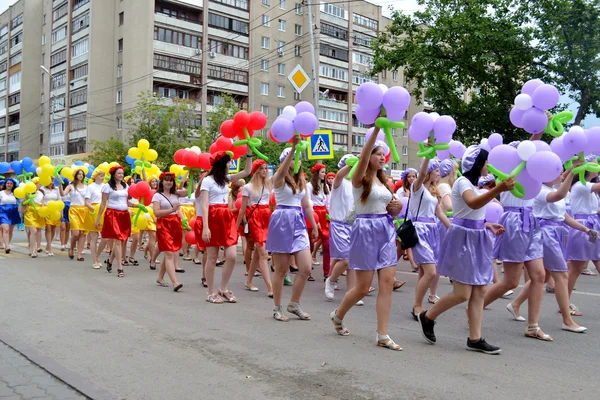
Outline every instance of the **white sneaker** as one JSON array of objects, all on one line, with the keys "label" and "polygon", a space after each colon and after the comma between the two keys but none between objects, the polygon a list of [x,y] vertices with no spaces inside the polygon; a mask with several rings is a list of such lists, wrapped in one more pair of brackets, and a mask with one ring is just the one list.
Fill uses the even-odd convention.
[{"label": "white sneaker", "polygon": [[325,295],[326,299],[330,301],[334,300],[334,296],[335,286],[333,282],[328,278],[327,278],[325,282]]},{"label": "white sneaker", "polygon": [[356,304],[356,306],[364,306],[364,304],[363,300],[359,300]]},{"label": "white sneaker", "polygon": [[507,298],[514,294],[514,291],[512,290],[510,290],[508,291],[500,297],[504,298]]}]

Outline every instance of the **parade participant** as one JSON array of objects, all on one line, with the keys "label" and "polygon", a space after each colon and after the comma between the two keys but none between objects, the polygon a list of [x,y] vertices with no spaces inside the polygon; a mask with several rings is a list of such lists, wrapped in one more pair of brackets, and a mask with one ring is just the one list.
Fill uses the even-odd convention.
[{"label": "parade participant", "polygon": [[12,178],[7,178],[3,185],[0,185],[1,190],[0,193],[0,243],[2,243],[6,254],[11,253],[10,242],[11,242],[15,225],[19,224],[21,220],[18,209],[16,197],[14,195],[14,191],[18,185],[16,180]]},{"label": "parade participant", "polygon": [[[86,200],[89,200],[90,205],[93,207],[93,211],[86,214],[85,224],[84,226],[90,238],[91,249],[90,247],[93,260],[92,267],[99,270],[102,266],[99,256],[105,245],[99,247],[98,238],[102,228],[104,220],[103,215],[99,214],[101,199],[102,201],[102,189],[105,184],[104,183],[105,172],[98,168],[93,171],[91,178],[91,182],[88,186],[89,189],[86,195]],[[96,227],[96,217],[100,215],[100,225]],[[107,242],[103,239],[104,245]]]},{"label": "parade participant", "polygon": [[[229,194],[228,200],[228,204],[233,214],[234,220],[236,224],[236,231],[239,238],[241,238],[242,244],[242,254],[246,255],[247,244],[246,237],[244,234],[244,228],[241,224],[237,225],[238,218],[240,214],[238,209],[235,204],[241,192],[246,183],[244,179],[240,179],[236,181],[231,183],[231,190]],[[245,265],[245,275],[248,275],[249,264],[244,261]],[[244,217],[242,214],[242,220]]]},{"label": "parade participant", "polygon": [[124,175],[124,170],[122,166],[118,165],[109,169],[110,178],[107,184],[102,187],[102,199],[98,215],[96,217],[96,228],[100,229],[101,217],[104,214],[104,222],[102,226],[102,239],[108,239],[112,249],[111,255],[107,261],[107,271],[112,272],[112,263],[116,260],[117,265],[118,277],[124,277],[121,254],[131,233],[131,222],[128,207],[128,201],[127,184],[123,181]]},{"label": "parade participant", "polygon": [[94,208],[89,201],[90,195],[88,186],[84,185],[85,174],[82,169],[75,169],[73,180],[64,190],[62,186],[58,186],[62,197],[69,196],[71,204],[69,210],[69,217],[71,232],[71,242],[68,255],[70,259],[74,259],[74,252],[77,248],[77,261],[84,261],[83,254],[83,250],[85,242],[86,230],[85,223],[87,215],[94,212]]},{"label": "parade participant", "polygon": [[[202,204],[202,230],[202,239],[205,243],[208,255],[206,265],[206,282],[208,286],[208,294],[207,301],[214,304],[219,304],[225,302],[236,303],[237,299],[228,287],[229,280],[235,267],[236,255],[236,246],[238,241],[233,214],[228,206],[229,182],[244,178],[251,173],[252,151],[248,150],[245,170],[236,174],[228,175],[231,158],[229,154],[223,151],[219,151],[211,155],[210,159],[211,169],[207,176],[202,180],[200,192]],[[224,247],[225,261],[222,272],[222,277],[218,293],[214,289],[214,277],[219,247]]]},{"label": "parade participant", "polygon": [[[333,183],[336,176],[336,174],[332,172],[328,172],[330,173],[327,173],[325,182],[327,185],[330,193],[332,191],[333,187]],[[329,201],[329,198],[328,199]]]},{"label": "parade participant", "polygon": [[[194,201],[195,199],[191,197],[188,197],[186,192],[186,195],[179,197],[180,208],[180,212],[183,218],[187,220],[189,227],[189,223],[195,216]],[[190,249],[189,245],[184,239],[182,243],[183,261],[191,261]],[[186,177],[181,186],[181,190],[185,190],[187,192],[189,181]],[[183,233],[184,238],[188,230],[183,230],[182,235]]]},{"label": "parade participant", "polygon": [[[55,228],[60,227],[62,214],[57,218],[57,219],[51,214],[44,218],[45,229],[46,247],[46,254],[51,257],[55,255],[52,250],[52,242],[56,234],[57,229]],[[42,206],[46,206],[51,201],[56,201],[61,200],[59,190],[55,185],[53,181],[49,185],[39,188],[43,195]]]},{"label": "parade participant", "polygon": [[32,181],[36,184],[38,190],[35,192],[35,196],[32,203],[25,205],[22,202],[20,206],[20,211],[24,216],[23,220],[28,239],[30,254],[30,258],[38,258],[37,252],[41,252],[41,231],[45,226],[45,219],[38,214],[37,208],[41,207],[43,199],[43,194],[40,190],[39,178],[35,177]]},{"label": "parade participant", "polygon": [[356,272],[356,284],[345,295],[337,310],[330,314],[336,332],[345,337],[350,334],[343,322],[344,317],[355,304],[368,294],[371,283],[376,271],[378,276],[379,286],[377,298],[377,345],[394,350],[403,349],[391,339],[388,333],[388,325],[392,299],[392,293],[397,261],[396,252],[396,232],[392,217],[399,213],[402,207],[400,201],[394,197],[387,184],[387,179],[384,172],[385,161],[384,142],[376,142],[379,128],[375,128],[362,150],[356,169],[352,178],[355,220],[352,225],[349,256],[349,268]]},{"label": "parade participant", "polygon": [[502,232],[502,227],[497,224],[485,224],[485,205],[494,199],[498,194],[511,190],[514,186],[514,179],[510,177],[482,195],[477,188],[478,177],[487,175],[487,162],[488,152],[475,144],[467,149],[462,160],[462,170],[463,176],[457,179],[452,190],[453,221],[440,248],[438,269],[440,274],[452,278],[454,290],[440,299],[427,311],[422,311],[418,316],[423,335],[429,343],[434,344],[436,340],[434,329],[435,320],[443,313],[460,304],[468,301],[468,314],[470,322],[470,332],[467,342],[467,349],[492,354],[501,353],[501,348],[488,344],[481,336],[484,297],[487,285],[493,280],[492,260],[492,246],[485,230],[487,228],[498,234]]},{"label": "parade participant", "polygon": [[[326,171],[326,166],[317,162],[311,169],[312,177],[306,188],[313,205],[313,212],[318,216],[319,222],[319,241],[313,242],[312,259],[314,265],[319,265],[317,258],[318,249],[322,246],[323,250],[323,273],[326,280],[330,271],[329,236],[329,222],[327,219],[327,198],[329,194],[329,186],[325,183]],[[308,280],[310,281],[314,280],[311,275]]]},{"label": "parade participant", "polygon": [[[67,251],[69,248],[69,239],[71,227],[69,217],[69,212],[71,203],[70,198],[70,193],[63,195],[61,191],[61,198],[65,206],[62,212],[61,222],[60,229],[60,233],[61,251]],[[63,178],[63,183],[59,185],[59,191],[64,190],[68,187],[69,183],[68,179]]]},{"label": "parade participant", "polygon": [[[195,201],[194,205],[196,214],[196,222],[193,228],[196,241],[196,251],[194,259],[194,264],[202,264],[202,283],[203,287],[209,287],[206,283],[206,267],[208,254],[206,251],[206,246],[202,238],[202,206],[201,187],[201,183],[208,173],[205,172],[200,176],[198,184],[195,191]],[[199,254],[202,251],[202,261],[198,260]]]},{"label": "parade participant", "polygon": [[165,272],[168,273],[170,279],[173,285],[173,289],[176,293],[184,286],[178,282],[175,270],[176,263],[176,259],[182,246],[182,223],[179,213],[180,205],[175,182],[175,174],[168,172],[163,172],[160,177],[160,181],[157,193],[153,195],[152,202],[154,214],[157,218],[156,229],[158,248],[160,252],[164,253],[164,258],[159,271],[157,282],[160,286],[168,286],[164,281]]},{"label": "parade participant", "polygon": [[[408,198],[410,195],[410,188],[412,184],[417,178],[417,170],[413,168],[409,168],[401,173],[401,180],[403,183],[402,188],[396,191],[396,195],[398,199],[404,198],[404,197]],[[415,264],[412,253],[412,248],[404,250],[401,249],[400,244],[398,244],[403,260],[409,261],[413,273],[418,273],[418,266]],[[410,219],[410,209],[407,218]]]},{"label": "parade participant", "polygon": [[237,227],[243,226],[246,240],[245,260],[248,271],[245,286],[250,291],[258,291],[258,288],[252,284],[252,280],[257,269],[261,274],[265,282],[268,297],[273,297],[273,292],[270,274],[268,267],[268,256],[265,246],[268,235],[268,227],[271,214],[269,206],[269,201],[272,190],[266,161],[259,159],[252,163],[252,177],[249,183],[244,186],[242,190],[242,200],[237,221]]},{"label": "parade participant", "polygon": [[296,262],[297,272],[292,289],[292,296],[286,310],[303,320],[308,320],[312,317],[303,310],[300,304],[300,299],[311,270],[311,263],[310,246],[305,219],[305,215],[312,227],[312,239],[316,240],[319,234],[310,203],[310,196],[301,168],[294,174],[294,153],[301,138],[294,136],[292,143],[292,147],[284,149],[280,156],[280,165],[272,178],[274,196],[277,204],[269,223],[266,250],[272,254],[274,267],[273,286],[273,298],[274,302],[273,315],[274,319],[284,322],[289,321],[282,308],[282,295],[285,276],[294,256]]}]

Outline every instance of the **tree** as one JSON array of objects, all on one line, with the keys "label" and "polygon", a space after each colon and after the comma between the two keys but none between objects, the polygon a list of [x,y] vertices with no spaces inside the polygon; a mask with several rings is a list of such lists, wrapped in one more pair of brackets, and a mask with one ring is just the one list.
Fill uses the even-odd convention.
[{"label": "tree", "polygon": [[92,152],[89,156],[87,161],[96,166],[104,162],[111,162],[115,161],[126,168],[127,173],[129,170],[129,165],[125,160],[129,146],[128,147],[116,134],[109,139],[104,141],[92,141]]},{"label": "tree", "polygon": [[210,145],[216,141],[220,134],[220,127],[223,122],[229,119],[233,119],[233,115],[241,109],[232,96],[227,94],[222,94],[223,102],[215,106],[212,111],[207,113],[207,126],[198,128],[199,139],[194,142],[202,151],[208,151]]}]

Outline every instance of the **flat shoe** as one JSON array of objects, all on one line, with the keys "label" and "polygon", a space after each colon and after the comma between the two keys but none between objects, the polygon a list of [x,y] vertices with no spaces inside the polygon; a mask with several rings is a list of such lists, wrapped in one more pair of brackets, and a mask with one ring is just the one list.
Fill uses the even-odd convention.
[{"label": "flat shoe", "polygon": [[523,322],[526,321],[524,317],[520,316],[517,316],[516,312],[513,307],[511,302],[510,304],[507,304],[506,308],[508,311],[512,316],[515,321]]},{"label": "flat shoe", "polygon": [[245,284],[246,289],[252,292],[257,292],[260,290],[257,287],[253,286],[248,286],[250,285]]},{"label": "flat shoe", "polygon": [[185,273],[185,269],[176,269],[175,272],[178,273]]},{"label": "flat shoe", "polygon": [[582,333],[586,331],[587,329],[586,327],[580,326],[577,328],[572,328],[568,326],[563,323],[562,325],[562,329],[566,331],[577,333]]},{"label": "flat shoe", "polygon": [[159,286],[163,287],[167,287],[169,286],[166,282],[157,280],[156,282]]},{"label": "flat shoe", "polygon": [[179,285],[175,286],[173,290],[175,291],[173,292],[178,292],[183,286],[183,284],[177,284]]}]

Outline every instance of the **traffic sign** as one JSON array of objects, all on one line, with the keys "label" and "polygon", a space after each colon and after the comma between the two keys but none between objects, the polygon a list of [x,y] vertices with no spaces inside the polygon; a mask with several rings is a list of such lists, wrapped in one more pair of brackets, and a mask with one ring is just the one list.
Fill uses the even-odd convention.
[{"label": "traffic sign", "polygon": [[230,163],[229,174],[234,174],[239,172],[239,159],[235,159],[237,160],[231,160]]},{"label": "traffic sign", "polygon": [[311,80],[300,64],[298,64],[291,72],[288,76],[288,79],[297,92],[300,93],[308,86]]},{"label": "traffic sign", "polygon": [[310,138],[310,142],[307,149],[308,153],[308,160],[323,159],[333,159],[334,155],[332,133],[330,130],[316,130]]}]

